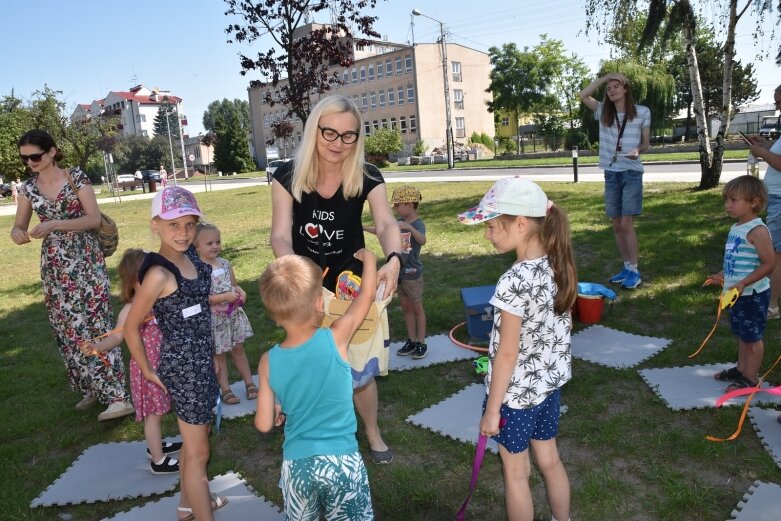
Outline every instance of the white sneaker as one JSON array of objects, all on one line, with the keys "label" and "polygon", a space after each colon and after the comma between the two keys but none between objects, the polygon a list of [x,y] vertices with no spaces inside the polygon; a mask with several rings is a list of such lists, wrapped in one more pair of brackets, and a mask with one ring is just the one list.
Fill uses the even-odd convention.
[{"label": "white sneaker", "polygon": [[97,402],[97,398],[91,394],[86,394],[84,398],[75,405],[75,410],[80,411],[85,411],[89,409],[94,406]]},{"label": "white sneaker", "polygon": [[780,312],[778,307],[768,307],[767,319],[779,319],[781,316],[781,312]]},{"label": "white sneaker", "polygon": [[98,415],[98,421],[104,421],[118,418],[135,413],[135,409],[132,404],[124,401],[118,401],[110,404],[107,409]]}]

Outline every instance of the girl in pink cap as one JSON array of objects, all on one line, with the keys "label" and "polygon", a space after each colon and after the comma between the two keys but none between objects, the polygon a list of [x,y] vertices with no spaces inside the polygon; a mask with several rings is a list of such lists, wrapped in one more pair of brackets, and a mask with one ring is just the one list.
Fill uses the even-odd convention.
[{"label": "girl in pink cap", "polygon": [[[198,221],[203,216],[192,193],[183,188],[174,186],[157,193],[152,203],[151,230],[161,238],[159,253],[149,253],[137,274],[141,285],[126,320],[125,335],[131,354],[147,380],[156,384],[168,392],[174,405],[183,442],[180,454],[181,495],[177,515],[180,520],[213,520],[213,511],[227,503],[227,498],[210,497],[206,468],[209,457],[209,430],[218,390],[215,374],[214,351],[209,303],[211,280],[211,267],[201,261],[192,246]],[[154,313],[163,336],[157,372],[153,371],[146,356],[138,329],[150,311]]]},{"label": "girl in pink cap", "polygon": [[553,521],[567,521],[570,515],[570,485],[556,445],[560,407],[560,389],[571,377],[570,335],[571,327],[570,310],[577,296],[577,276],[572,250],[568,220],[565,212],[550,202],[541,188],[533,182],[515,176],[497,181],[477,206],[460,215],[459,219],[466,224],[486,223],[485,236],[500,253],[514,252],[517,260],[500,278],[490,303],[494,306],[492,330],[489,345],[489,365],[485,380],[487,393],[479,433],[494,437],[502,459],[508,518],[515,521],[532,521],[534,513],[529,483],[530,469],[529,446],[534,451],[536,464],[544,478]]}]

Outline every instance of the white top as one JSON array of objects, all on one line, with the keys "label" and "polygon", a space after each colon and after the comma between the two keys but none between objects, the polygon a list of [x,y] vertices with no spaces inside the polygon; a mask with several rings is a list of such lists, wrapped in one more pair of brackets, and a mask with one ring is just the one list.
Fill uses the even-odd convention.
[{"label": "white top", "polygon": [[[777,170],[768,164],[768,167],[765,173],[764,179],[763,179],[770,195],[781,195],[781,172]],[[770,148],[769,150],[777,155],[781,155],[781,139],[778,139]]]},{"label": "white top", "polygon": [[[644,172],[642,162],[638,159],[630,159],[626,157],[627,153],[640,146],[642,138],[642,129],[650,127],[651,120],[650,111],[647,107],[640,105],[635,105],[637,113],[636,117],[627,121],[621,140],[621,151],[616,152],[616,146],[620,130],[620,126],[624,116],[623,112],[617,114],[617,121],[607,128],[601,121],[603,102],[597,102],[597,107],[594,113],[594,117],[599,123],[599,167],[604,170],[617,171],[625,171],[630,170]],[[616,154],[616,161],[611,164],[612,156]]]},{"label": "white top", "polygon": [[[571,358],[570,345],[571,317],[569,311],[564,315],[555,314],[553,305],[557,289],[547,255],[539,258],[516,263],[499,278],[494,295],[490,302],[495,308],[493,315],[493,325],[489,345],[489,358],[492,362],[499,347],[501,319],[500,310],[519,316],[522,320],[519,356],[503,402],[511,408],[528,409],[543,402],[548,395],[559,388],[571,378]],[[485,380],[487,392],[490,387],[493,363],[490,363]]]}]

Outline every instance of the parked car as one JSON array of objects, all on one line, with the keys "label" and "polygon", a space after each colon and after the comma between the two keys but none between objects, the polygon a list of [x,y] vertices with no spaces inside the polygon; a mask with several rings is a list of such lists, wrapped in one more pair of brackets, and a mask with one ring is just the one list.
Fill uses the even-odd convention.
[{"label": "parked car", "polygon": [[0,196],[5,197],[10,197],[12,194],[12,188],[10,184],[11,183],[0,183]]},{"label": "parked car", "polygon": [[272,180],[273,175],[277,168],[285,164],[290,159],[282,159],[276,160],[269,161],[266,168],[267,180],[268,184],[270,184]]},{"label": "parked car", "polygon": [[143,181],[146,182],[152,181],[156,182],[160,182],[162,178],[161,173],[157,170],[142,170]]},{"label": "parked car", "polygon": [[779,126],[780,120],[779,116],[765,116],[762,121],[762,125],[758,133],[762,137],[771,140],[778,138],[779,134]]},{"label": "parked car", "polygon": [[117,181],[117,186],[124,191],[129,189],[134,190],[138,184],[140,186],[140,181],[136,180],[134,174],[119,174],[116,179]]}]

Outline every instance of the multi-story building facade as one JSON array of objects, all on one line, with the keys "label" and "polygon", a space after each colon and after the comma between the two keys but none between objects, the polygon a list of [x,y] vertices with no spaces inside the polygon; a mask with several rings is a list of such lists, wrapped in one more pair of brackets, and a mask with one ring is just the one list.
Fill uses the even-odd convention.
[{"label": "multi-story building facade", "polygon": [[[353,47],[355,61],[348,69],[335,65],[331,70],[339,74],[343,83],[325,95],[340,94],[353,100],[362,114],[364,129],[368,135],[381,128],[398,129],[409,153],[420,138],[428,149],[445,146],[446,120],[442,51],[440,44],[416,44],[412,46],[380,41],[373,41],[365,45]],[[451,107],[451,122],[455,141],[465,142],[472,132],[494,134],[493,115],[487,111],[486,101],[493,99],[488,91],[490,64],[488,55],[458,44],[447,43],[447,68]],[[293,135],[286,143],[274,142],[270,125],[275,121],[286,117],[287,108],[281,105],[270,106],[262,101],[267,91],[276,98],[273,86],[250,88],[248,92],[252,126],[252,137],[258,165],[264,167],[267,161],[265,150],[269,140],[281,151],[286,148],[290,157],[301,140],[302,123],[297,117],[291,117],[295,127]],[[312,100],[314,105],[322,95]],[[282,80],[277,89],[288,80]]]},{"label": "multi-story building facade", "polygon": [[[104,115],[119,116],[117,128],[123,136],[135,135],[149,137],[154,136],[154,120],[161,106],[165,102],[175,105],[180,118],[180,124],[184,127],[188,123],[182,109],[182,99],[173,95],[168,91],[147,88],[143,85],[138,85],[127,91],[110,91],[104,99],[94,101],[90,104],[79,104],[71,115],[71,122]],[[181,132],[186,133],[183,127]]]}]

